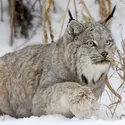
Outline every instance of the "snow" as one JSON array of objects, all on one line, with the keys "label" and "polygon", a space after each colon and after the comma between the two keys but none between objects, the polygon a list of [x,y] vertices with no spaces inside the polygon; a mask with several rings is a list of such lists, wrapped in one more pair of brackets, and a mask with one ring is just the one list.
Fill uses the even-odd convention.
[{"label": "snow", "polygon": [[[0,121],[0,125],[23,125],[21,124],[26,125],[71,125],[69,124],[75,125],[79,124],[80,125],[125,125],[125,119],[121,120],[108,120],[96,119],[94,118],[81,120],[74,117],[75,118],[70,119],[63,117],[65,116],[57,115],[47,115],[49,116],[34,117],[19,119],[15,119],[8,116],[6,116],[6,118],[3,122],[2,120]],[[2,117],[0,118],[1,119],[2,119]]]},{"label": "snow", "polygon": [[[116,112],[113,118],[111,118],[111,114],[110,110],[105,106],[107,106],[112,103],[112,101],[117,100],[111,93],[109,89],[106,88],[106,90],[103,94],[99,101],[101,102],[100,109],[100,113],[98,118],[93,117],[90,119],[83,119],[81,120],[74,117],[74,118],[70,119],[65,117],[61,115],[52,115],[37,117],[33,117],[33,116],[29,118],[16,119],[9,116],[0,116],[0,125],[17,125],[15,124],[22,125],[29,125],[27,124],[34,125],[45,125],[54,125],[58,124],[63,125],[71,125],[69,124],[76,125],[76,124],[83,125],[81,124],[88,125],[125,125],[125,121],[124,116],[121,121],[119,118],[122,114],[125,114],[125,92],[122,93],[122,103],[119,104],[116,109]],[[17,39],[16,38],[15,43],[12,48],[9,45],[10,34],[9,19],[7,9],[7,4],[5,0],[3,1],[5,6],[4,13],[4,22],[0,22],[0,56],[4,55],[6,53],[14,51],[14,50],[22,48],[28,45],[42,43],[42,31],[40,26],[35,33],[33,34],[35,34],[31,40],[28,40],[26,44],[23,43],[27,40],[23,38]],[[113,5],[117,6],[115,14],[112,23],[113,21],[112,28],[112,32],[118,47],[119,47],[121,51],[121,43],[120,45],[121,39],[121,33],[124,40],[125,38],[125,28],[124,30],[125,24],[125,13],[124,8],[125,10],[125,4],[123,3],[119,0],[112,0]],[[52,26],[55,38],[54,37],[55,42],[59,37],[62,21],[63,15],[68,1],[66,0],[56,0],[56,4],[57,4],[61,7],[57,8],[57,13],[51,14]],[[99,9],[98,4],[95,4],[95,0],[84,0],[87,6],[92,14],[92,16],[95,20],[99,20],[98,7]],[[110,80],[110,82],[112,86],[116,91],[120,85],[122,81],[119,78],[117,74],[115,74]],[[81,10],[84,11],[82,5],[80,5],[77,1],[78,16],[78,20],[82,22],[81,11]],[[73,0],[71,0],[70,7],[69,7],[74,17],[74,14],[75,16],[74,9]],[[68,21],[68,15],[67,13],[64,25],[63,31],[63,33],[65,29]],[[111,70],[109,74],[109,77],[115,71]],[[108,96],[107,92],[108,93],[110,94]],[[121,0],[124,2],[125,0]]]}]

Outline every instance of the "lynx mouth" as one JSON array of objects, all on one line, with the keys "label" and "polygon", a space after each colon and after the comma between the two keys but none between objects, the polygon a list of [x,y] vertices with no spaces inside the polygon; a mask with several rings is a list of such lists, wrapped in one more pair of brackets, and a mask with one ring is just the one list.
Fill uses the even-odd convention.
[{"label": "lynx mouth", "polygon": [[110,63],[110,61],[106,59],[102,59],[104,60],[99,60],[94,62],[94,64],[105,64]]},{"label": "lynx mouth", "polygon": [[105,58],[100,57],[102,58],[98,57],[91,57],[91,60],[92,64],[106,64],[111,63],[112,59],[113,58],[107,58],[109,57]]}]

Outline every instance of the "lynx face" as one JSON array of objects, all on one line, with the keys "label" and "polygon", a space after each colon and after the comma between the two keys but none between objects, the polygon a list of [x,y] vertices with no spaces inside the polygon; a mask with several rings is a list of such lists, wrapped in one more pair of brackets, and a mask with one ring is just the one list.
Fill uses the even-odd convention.
[{"label": "lynx face", "polygon": [[74,38],[71,43],[70,42],[67,46],[68,51],[72,49],[72,50],[76,50],[75,52],[75,56],[73,56],[74,52],[71,52],[73,53],[69,56],[72,58],[72,62],[74,62],[76,68],[75,68],[79,78],[82,82],[83,79],[86,83],[87,84],[91,82],[92,81],[95,83],[99,80],[102,75],[107,73],[110,67],[110,63],[113,59],[113,57],[116,47],[116,45],[113,38],[111,33],[108,29],[105,24],[102,24],[98,22],[92,22],[85,24],[81,24],[78,22],[74,20],[73,21],[69,23],[73,23],[71,24],[73,25],[69,24],[67,31],[68,31],[68,35],[74,35]]},{"label": "lynx face", "polygon": [[83,54],[89,58],[93,65],[94,64],[103,64],[108,63],[112,60],[112,56],[114,52],[115,47],[115,43],[113,38],[112,37],[111,33],[106,29],[107,28],[103,26],[98,23],[94,25],[92,24],[83,32],[76,38],[76,42],[80,44],[79,51],[80,56],[82,56],[82,54]]}]

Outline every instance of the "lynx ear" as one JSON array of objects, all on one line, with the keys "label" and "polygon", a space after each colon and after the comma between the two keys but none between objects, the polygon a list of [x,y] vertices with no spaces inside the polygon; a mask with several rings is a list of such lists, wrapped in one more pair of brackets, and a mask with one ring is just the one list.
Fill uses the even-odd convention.
[{"label": "lynx ear", "polygon": [[110,27],[112,16],[113,18],[114,13],[116,9],[116,6],[114,6],[112,11],[111,14],[101,23],[104,24],[108,29],[112,28]]},{"label": "lynx ear", "polygon": [[68,10],[69,18],[70,16],[69,22],[70,22],[75,19],[73,18],[70,10]]},{"label": "lynx ear", "polygon": [[81,24],[77,21],[75,20],[71,20],[68,25],[67,28],[68,33],[71,35],[77,35],[83,31],[83,27],[82,24]]},{"label": "lynx ear", "polygon": [[69,9],[68,12],[70,18],[69,21],[67,28],[68,33],[71,35],[77,35],[83,31],[83,27],[82,24],[81,24],[73,18],[71,13]]},{"label": "lynx ear", "polygon": [[110,15],[104,20],[104,23],[107,23],[113,16],[116,9],[116,6],[114,6],[112,11]]}]

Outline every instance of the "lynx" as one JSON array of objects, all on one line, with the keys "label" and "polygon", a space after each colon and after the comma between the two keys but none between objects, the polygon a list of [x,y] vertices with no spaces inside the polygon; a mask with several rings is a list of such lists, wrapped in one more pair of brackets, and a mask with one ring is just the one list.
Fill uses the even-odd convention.
[{"label": "lynx", "polygon": [[61,114],[67,117],[72,117],[74,116],[78,118],[89,118],[92,116],[97,114],[99,110],[99,106],[98,99],[101,95],[104,90],[105,84],[105,77],[109,70],[111,63],[116,47],[114,40],[110,31],[107,27],[107,23],[109,19],[113,16],[114,10],[103,22],[91,21],[88,23],[81,23],[73,19],[69,12],[71,18],[68,23],[67,28],[63,36],[56,42],[50,44],[29,46],[20,50],[7,54],[0,58],[0,113],[9,115],[13,117],[20,118],[25,117],[46,115],[51,114]]}]

